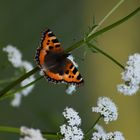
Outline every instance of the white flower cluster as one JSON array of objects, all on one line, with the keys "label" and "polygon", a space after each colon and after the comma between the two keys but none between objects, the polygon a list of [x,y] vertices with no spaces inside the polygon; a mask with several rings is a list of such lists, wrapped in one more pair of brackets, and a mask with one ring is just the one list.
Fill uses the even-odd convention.
[{"label": "white flower cluster", "polygon": [[[21,68],[26,72],[27,72],[33,69],[33,67],[31,63],[27,61],[23,61],[22,59],[22,55],[20,51],[15,47],[11,46],[13,45],[10,45],[6,46],[4,49],[3,47],[3,51],[7,52],[8,54],[8,59],[15,68],[20,68],[21,70]],[[23,90],[19,93],[16,93],[13,100],[11,101],[11,105],[15,107],[18,107],[19,106],[21,102],[21,98],[22,96],[26,96],[31,92],[34,87],[34,85],[32,85]],[[35,80],[35,78],[33,75],[23,81],[21,83],[21,87],[25,86],[26,85]]]},{"label": "white flower cluster", "polygon": [[125,66],[125,71],[120,74],[122,74],[122,78],[125,82],[125,84],[121,84],[117,86],[117,88],[119,92],[124,94],[125,95],[132,95],[136,93],[139,89],[140,81],[140,54],[136,53],[133,55],[129,56],[129,58],[127,62],[127,66]]},{"label": "white flower cluster", "polygon": [[66,90],[66,93],[71,95],[73,93],[76,91],[76,85],[70,84]]},{"label": "white flower cluster", "polygon": [[6,46],[4,49],[3,47],[3,51],[7,52],[8,54],[8,59],[12,64],[15,68],[17,68],[21,66],[22,62],[22,55],[20,51],[15,47],[11,46],[13,45],[10,45]]},{"label": "white flower cluster", "polygon": [[97,124],[96,124],[94,128],[98,133],[102,134],[106,134],[105,130],[104,129],[101,125]]},{"label": "white flower cluster", "polygon": [[97,103],[97,107],[92,107],[92,112],[96,112],[101,114],[103,117],[105,122],[108,123],[109,121],[113,121],[117,120],[118,116],[118,113],[116,105],[111,101],[112,100],[107,97],[99,97]]},{"label": "white flower cluster", "polygon": [[98,125],[96,126],[95,127],[95,128],[97,132],[94,132],[92,136],[92,140],[125,140],[125,139],[122,133],[118,131],[106,133],[102,127]]},{"label": "white flower cluster", "polygon": [[22,140],[47,140],[43,138],[41,133],[39,129],[35,129],[31,128],[30,129],[26,127],[22,126],[20,129],[20,132],[22,136],[23,136],[25,137],[19,139]]},{"label": "white flower cluster", "polygon": [[83,135],[84,135],[82,131],[79,127],[81,123],[81,119],[76,111],[71,108],[66,107],[65,112],[64,110],[63,114],[66,119],[68,124],[64,124],[61,126],[60,127],[60,131],[63,136],[64,136],[63,139],[60,140],[81,140],[83,139]]}]

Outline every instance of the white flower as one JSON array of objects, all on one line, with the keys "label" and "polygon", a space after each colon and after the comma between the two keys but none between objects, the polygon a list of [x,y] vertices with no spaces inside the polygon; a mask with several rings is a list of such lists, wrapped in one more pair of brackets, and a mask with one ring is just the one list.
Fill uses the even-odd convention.
[{"label": "white flower", "polygon": [[106,134],[101,134],[97,132],[94,132],[92,135],[92,140],[106,140],[105,137],[106,139]]},{"label": "white flower", "polygon": [[[13,45],[8,45],[7,47],[3,48],[3,52],[4,51],[8,53],[8,59],[12,64],[15,68],[19,68],[25,71],[25,73],[28,72],[33,69],[33,67],[31,63],[27,61],[23,61],[22,59],[22,55],[20,51],[15,47],[11,46]],[[21,103],[21,99],[22,95],[26,96],[33,90],[34,86],[35,85],[32,85],[24,89],[20,92],[15,94],[15,95],[12,101],[11,100],[11,105],[14,107],[19,107],[19,106]],[[29,77],[23,81],[22,81],[20,85],[21,85],[21,87],[25,86],[35,80],[35,79],[34,75],[33,75]]]},{"label": "white flower", "polygon": [[97,132],[94,132],[92,136],[92,140],[125,140],[125,139],[122,133],[118,131],[106,133],[102,127],[103,126],[97,125],[96,124],[95,128]]},{"label": "white flower", "polygon": [[117,90],[121,93],[123,93],[125,95],[132,95],[136,93],[139,89],[139,86],[137,85],[130,84],[129,86],[124,84],[121,84],[117,86]]},{"label": "white flower", "polygon": [[70,84],[66,90],[67,95],[68,94],[71,94],[75,92],[76,90],[76,85]]},{"label": "white flower", "polygon": [[101,134],[106,134],[106,133],[102,126],[97,124],[96,124],[94,128],[94,130],[95,128],[97,132]]},{"label": "white flower", "polygon": [[[35,85],[34,84],[24,89],[20,92],[15,94],[15,95],[12,101],[11,100],[11,105],[14,107],[19,107],[21,103],[21,97],[23,96],[27,96],[33,89]],[[33,68],[32,64],[27,61],[23,61],[21,66],[22,70],[23,68],[25,72],[28,72],[33,69]],[[21,85],[21,87],[25,86],[35,80],[35,78],[33,74],[32,76],[31,76],[26,79],[22,81],[20,85]]]},{"label": "white flower", "polygon": [[41,133],[39,129],[34,129],[32,128],[30,129],[26,127],[22,126],[20,129],[21,135],[25,136],[23,137],[25,138],[20,138],[20,140],[47,140],[43,138]]},{"label": "white flower", "polygon": [[104,133],[94,132],[92,136],[92,140],[125,140],[125,139],[122,133],[118,131],[114,132],[112,132],[106,133],[102,134]]},{"label": "white flower", "polygon": [[60,131],[63,136],[63,139],[60,140],[81,140],[83,139],[83,135],[84,135],[82,131],[79,127],[79,126],[81,123],[81,118],[79,117],[78,112],[77,113],[74,109],[66,107],[65,112],[64,110],[63,114],[67,121],[67,124],[62,124],[64,125],[60,126]]},{"label": "white flower", "polygon": [[20,93],[16,93],[14,96],[13,101],[12,99],[11,104],[13,107],[17,107],[20,106],[21,100],[22,95]]},{"label": "white flower", "polygon": [[120,74],[122,74],[122,78],[125,82],[125,84],[121,84],[117,86],[118,91],[124,94],[125,95],[132,95],[136,93],[139,89],[140,81],[140,54],[136,53],[133,55],[129,56],[128,63],[127,61],[127,66],[125,66],[125,71]]},{"label": "white flower", "polygon": [[70,54],[67,58],[70,60],[71,60],[75,67],[78,67],[78,64],[74,61],[74,57],[71,55]]},{"label": "white flower", "polygon": [[92,111],[95,112],[100,113],[103,117],[105,122],[108,123],[110,121],[115,121],[117,119],[118,115],[117,108],[115,104],[111,101],[112,100],[106,97],[100,97],[99,99],[98,97],[97,106],[98,107],[92,107]]},{"label": "white flower", "polygon": [[28,72],[32,70],[33,68],[32,64],[30,62],[26,61],[22,61],[22,63],[21,67],[23,67],[26,72]]},{"label": "white flower", "polygon": [[22,62],[21,58],[22,60],[22,55],[20,51],[15,47],[11,45],[7,45],[4,49],[3,47],[3,51],[4,51],[8,53],[8,59],[12,64],[15,68],[17,68],[21,66]]},{"label": "white flower", "polygon": [[[28,72],[33,69],[33,68],[32,64],[26,61],[23,61],[22,64],[23,69],[27,72]],[[28,78],[21,82],[21,85],[22,87],[30,83],[35,80],[35,78],[33,75],[29,77]],[[32,85],[28,87],[21,91],[21,94],[25,96],[26,96],[31,92],[34,87],[34,85]]]},{"label": "white flower", "polygon": [[82,140],[83,138],[83,133],[81,129],[76,126],[71,126],[67,125],[63,124],[65,125],[60,126],[60,130],[61,134],[65,137],[62,139],[60,140]]},{"label": "white flower", "polygon": [[125,140],[125,139],[122,133],[118,131],[114,132],[111,132],[106,134],[106,140]]},{"label": "white flower", "polygon": [[64,116],[69,124],[69,125],[74,126],[74,125],[79,126],[81,123],[81,118],[79,117],[78,112],[76,112],[73,108],[69,108],[67,106],[63,113]]}]

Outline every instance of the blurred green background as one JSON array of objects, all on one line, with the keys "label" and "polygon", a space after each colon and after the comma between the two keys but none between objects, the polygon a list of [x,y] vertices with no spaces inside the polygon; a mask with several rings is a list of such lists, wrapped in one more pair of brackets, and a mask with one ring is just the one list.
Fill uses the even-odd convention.
[{"label": "blurred green background", "polygon": [[[91,112],[91,107],[96,105],[97,97],[104,96],[111,97],[117,105],[119,110],[119,116],[118,120],[107,125],[102,121],[99,122],[101,123],[107,132],[112,131],[121,131],[127,140],[140,140],[140,100],[139,102],[140,97],[139,93],[131,97],[120,95],[116,89],[116,85],[122,82],[120,73],[123,71],[108,59],[100,54],[94,54],[89,51],[88,50],[83,62],[82,60],[86,49],[82,48],[74,51],[72,53],[75,57],[82,75],[85,79],[85,83],[83,87],[78,88],[76,93],[72,95],[67,95],[65,92],[65,85],[55,85],[47,83],[44,78],[37,82],[34,89],[30,95],[22,99],[22,105],[18,108],[14,108],[10,106],[10,99],[0,101],[0,125],[12,126],[16,127],[25,126],[36,128],[40,128],[42,130],[53,132],[59,131],[59,126],[63,124],[63,118],[62,113],[65,107],[68,106],[73,108],[78,111],[82,119],[82,129],[86,131],[97,118],[97,114]],[[2,52],[2,48],[9,44],[16,46],[23,54],[23,59],[31,62],[35,67],[34,56],[40,40],[41,33],[45,28],[49,28],[54,32],[65,49],[84,37],[84,34],[88,31],[88,27],[92,25],[94,16],[97,24],[101,20],[118,1],[119,0],[42,0],[34,1],[32,0],[28,1],[26,0],[22,1],[16,0],[12,1],[8,0],[0,0],[0,57],[1,55],[0,64],[0,80],[6,78],[12,77],[15,70],[7,61],[7,56]],[[124,65],[127,60],[129,55],[140,51],[140,12],[137,15],[126,22],[110,31],[103,34],[96,39],[100,47],[119,61]],[[127,15],[139,6],[140,2],[139,0],[126,0],[114,14],[104,23],[103,27],[112,23]],[[0,132],[0,140],[12,140],[19,139],[19,135]],[[4,85],[0,85],[0,89],[2,89]]]}]

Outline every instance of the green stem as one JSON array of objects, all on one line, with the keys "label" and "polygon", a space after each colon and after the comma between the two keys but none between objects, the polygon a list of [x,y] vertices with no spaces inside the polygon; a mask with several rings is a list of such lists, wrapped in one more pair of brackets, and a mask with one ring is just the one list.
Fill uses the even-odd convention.
[{"label": "green stem", "polygon": [[5,126],[0,126],[0,131],[7,132],[15,133],[20,134],[20,129],[18,128]]},{"label": "green stem", "polygon": [[102,115],[100,115],[91,127],[87,130],[85,134],[85,139],[91,131],[93,131],[95,126],[99,121],[102,117]]},{"label": "green stem", "polygon": [[43,78],[43,76],[41,76],[37,78],[33,81],[26,85],[22,87],[21,87],[15,91],[13,91],[2,96],[0,99],[1,100],[8,98],[12,96],[16,93],[21,91],[26,88],[32,85],[33,84],[34,84],[39,80]]},{"label": "green stem", "polygon": [[[0,126],[0,131],[2,132],[13,133],[20,134],[20,129],[15,127],[4,126]],[[43,137],[48,138],[58,138],[63,136],[60,136],[60,134],[48,132],[47,131],[44,135],[43,133]]]},{"label": "green stem", "polygon": [[120,0],[109,12],[108,14],[107,12],[107,14],[99,23],[88,35],[88,37],[92,35],[96,30],[97,32],[97,30],[105,21],[106,19],[107,21],[107,17],[108,19],[111,14],[112,16],[112,13],[116,11],[116,10],[124,1],[125,0]]},{"label": "green stem", "polygon": [[88,42],[85,43],[90,47],[88,48],[93,48],[108,58],[118,65],[120,67],[123,69],[125,69],[123,65],[118,62],[118,61],[108,54],[102,50],[92,44]]},{"label": "green stem", "polygon": [[48,138],[62,138],[62,135],[58,133],[50,133],[46,132],[41,134],[43,134],[43,137]]},{"label": "green stem", "polygon": [[[97,37],[97,36],[102,34],[112,29],[112,28],[116,27],[121,24],[125,22],[129,19],[135,15],[140,11],[140,7],[138,7],[138,8],[128,15],[120,20],[102,29],[96,32],[90,36],[86,38],[88,39],[85,39],[89,42],[90,41],[94,38]],[[66,48],[66,52],[69,52],[79,47],[84,44],[85,40],[83,39],[73,45],[67,49]]]},{"label": "green stem", "polygon": [[0,97],[1,97],[11,89],[21,82],[22,81],[33,74],[40,69],[37,67],[35,67],[35,68],[22,76],[9,85],[1,91],[0,92]]}]

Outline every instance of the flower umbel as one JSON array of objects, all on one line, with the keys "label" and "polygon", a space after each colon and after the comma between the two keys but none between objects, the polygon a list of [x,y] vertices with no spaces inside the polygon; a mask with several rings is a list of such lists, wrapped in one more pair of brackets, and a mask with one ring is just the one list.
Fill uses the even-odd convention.
[{"label": "flower umbel", "polygon": [[122,133],[118,131],[114,131],[116,132],[110,132],[106,134],[106,139],[104,140],[125,140],[125,139]]},{"label": "flower umbel", "polygon": [[122,74],[122,78],[125,82],[125,84],[121,84],[117,86],[118,91],[124,94],[125,95],[132,95],[136,93],[139,89],[140,81],[140,54],[136,53],[133,55],[129,56],[128,63],[127,61],[127,66],[125,67],[125,71],[120,74]]},{"label": "flower umbel", "polygon": [[17,68],[21,66],[22,64],[22,55],[20,51],[15,47],[11,45],[7,45],[4,49],[3,47],[3,51],[7,52],[8,56],[8,59],[15,68]]},{"label": "flower umbel", "polygon": [[111,132],[107,133],[104,131],[103,127],[97,124],[95,127],[96,133],[95,131],[92,135],[92,140],[125,140],[124,136],[123,135],[120,131]]},{"label": "flower umbel", "polygon": [[19,139],[22,140],[47,140],[43,138],[41,133],[39,129],[35,129],[31,128],[30,129],[26,127],[22,126],[20,129],[21,135],[25,137]]},{"label": "flower umbel", "polygon": [[101,125],[96,124],[94,128],[98,133],[102,134],[106,134],[105,130],[104,129]]},{"label": "flower umbel", "polygon": [[103,117],[105,122],[108,123],[109,121],[113,121],[117,120],[118,116],[117,108],[115,104],[111,101],[112,100],[107,97],[99,97],[97,103],[97,107],[92,107],[92,112],[96,112],[101,114]]},{"label": "flower umbel", "polygon": [[110,132],[105,134],[97,132],[94,132],[92,136],[92,140],[125,140],[125,139],[122,133],[118,131],[114,131],[116,132]]},{"label": "flower umbel", "polygon": [[76,90],[76,85],[71,84],[67,87],[66,92],[68,94],[73,94]]},{"label": "flower umbel", "polygon": [[[8,55],[8,59],[15,68],[18,68],[25,72],[25,73],[33,69],[33,67],[31,63],[27,61],[23,61],[22,59],[22,55],[20,51],[15,47],[11,46],[13,45],[8,45],[7,47],[3,48],[3,51],[7,52]],[[34,85],[32,85],[28,87],[20,92],[16,93],[14,96],[13,100],[11,101],[11,105],[15,107],[18,107],[19,106],[21,102],[21,98],[23,95],[26,96],[31,92],[34,87]],[[34,75],[33,75],[29,77],[23,81],[22,81],[20,85],[22,86],[20,87],[22,87],[26,85],[35,80],[35,79]]]},{"label": "flower umbel", "polygon": [[62,139],[60,140],[82,140],[83,138],[83,133],[81,129],[76,126],[70,126],[65,124],[61,126],[60,125],[60,130],[61,134],[65,137]]},{"label": "flower umbel", "polygon": [[60,131],[63,136],[64,136],[63,139],[60,140],[81,140],[83,139],[83,135],[84,135],[82,131],[79,127],[81,123],[81,119],[78,114],[79,113],[74,110],[74,109],[66,107],[66,108],[63,113],[63,114],[67,121],[67,124],[62,124],[64,125],[60,126]]},{"label": "flower umbel", "polygon": [[74,126],[74,125],[79,126],[81,123],[81,118],[79,117],[78,112],[77,112],[72,108],[70,108],[66,107],[63,113],[63,115],[66,119],[69,125]]}]

